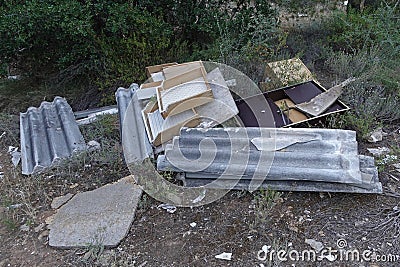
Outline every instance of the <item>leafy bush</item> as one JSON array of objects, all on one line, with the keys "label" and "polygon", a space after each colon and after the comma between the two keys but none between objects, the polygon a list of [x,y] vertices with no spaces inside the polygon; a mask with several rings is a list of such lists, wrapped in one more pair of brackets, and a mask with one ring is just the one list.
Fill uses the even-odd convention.
[{"label": "leafy bush", "polygon": [[358,77],[357,81],[346,87],[342,99],[352,107],[352,111],[343,117],[346,126],[357,130],[364,139],[367,134],[375,128],[386,123],[392,123],[400,119],[400,112],[398,108],[400,104],[400,68],[398,64],[400,57],[400,19],[399,12],[395,6],[388,5],[369,12],[358,13],[351,11],[347,14],[336,14],[322,23],[323,28],[329,33],[326,37],[322,37],[321,41],[327,43],[331,49],[330,54],[326,61],[325,66],[339,80],[343,80],[351,76]]},{"label": "leafy bush", "polygon": [[346,14],[337,12],[329,19],[324,22],[324,29],[328,32],[326,40],[335,50],[344,50],[348,52],[365,48],[376,46],[387,52],[385,56],[399,56],[400,48],[400,20],[399,11],[396,6],[387,5],[371,12],[358,13],[351,10]]},{"label": "leafy bush", "polygon": [[4,5],[0,9],[0,40],[1,38],[0,49],[1,61],[6,62],[18,61],[20,63],[18,67],[29,73],[32,72],[36,74],[54,64],[64,67],[86,59],[91,53],[93,42],[90,41],[94,33],[92,28],[90,10],[87,6],[83,6],[79,1],[63,1],[29,1],[14,3],[16,1],[5,1]]},{"label": "leafy bush", "polygon": [[197,1],[166,0],[126,1],[97,1],[63,0],[23,1],[7,0],[0,8],[0,62],[17,64],[18,70],[30,76],[51,78],[48,85],[53,89],[81,87],[82,83],[77,86],[77,81],[85,81],[83,84],[95,84],[104,94],[105,103],[113,99],[111,91],[120,86],[127,86],[133,82],[141,82],[145,79],[144,66],[171,61],[184,61],[193,59],[228,61],[229,57],[249,59],[256,48],[260,51],[271,49],[277,24],[277,15],[270,5],[260,0],[252,1],[246,0],[227,3],[221,0]]}]

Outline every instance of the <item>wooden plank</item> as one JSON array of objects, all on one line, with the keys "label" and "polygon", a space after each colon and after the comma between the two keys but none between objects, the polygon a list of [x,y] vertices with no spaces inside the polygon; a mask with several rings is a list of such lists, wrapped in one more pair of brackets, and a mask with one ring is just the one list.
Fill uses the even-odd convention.
[{"label": "wooden plank", "polygon": [[193,61],[195,62],[191,62],[174,65],[163,69],[163,73],[166,80],[171,79],[182,74],[190,71],[194,69],[200,68],[204,68],[204,66],[202,62],[200,61]]},{"label": "wooden plank", "polygon": [[159,72],[163,70],[163,68],[164,68],[179,64],[176,62],[170,62],[172,63],[167,63],[163,64],[150,66],[146,67],[146,74],[148,78],[151,78],[151,74],[154,73]]}]

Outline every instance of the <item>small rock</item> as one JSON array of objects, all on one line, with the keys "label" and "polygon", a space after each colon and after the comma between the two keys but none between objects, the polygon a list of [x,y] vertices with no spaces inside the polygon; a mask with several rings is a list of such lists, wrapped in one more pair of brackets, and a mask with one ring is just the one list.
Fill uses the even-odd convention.
[{"label": "small rock", "polygon": [[11,80],[20,80],[21,79],[21,75],[10,75],[6,77],[8,78],[6,79]]},{"label": "small rock", "polygon": [[37,233],[42,230],[45,225],[45,223],[42,223],[40,224],[36,227],[34,228],[34,232]]},{"label": "small rock", "polygon": [[87,145],[87,149],[88,151],[92,151],[99,150],[101,147],[100,143],[94,140],[90,140],[92,141],[89,141]]},{"label": "small rock", "polygon": [[369,134],[368,141],[372,143],[375,143],[383,140],[383,136],[386,136],[387,134],[383,132],[382,128],[379,128],[375,130]]},{"label": "small rock", "polygon": [[79,184],[77,183],[73,184],[68,187],[71,189],[73,189],[79,186]]},{"label": "small rock", "polygon": [[70,200],[74,195],[70,193],[68,193],[68,194],[54,198],[51,204],[51,208],[53,209],[57,209],[59,208]]},{"label": "small rock", "polygon": [[20,204],[15,204],[8,206],[8,209],[17,209],[23,206],[23,204],[22,204],[18,203]]},{"label": "small rock", "polygon": [[220,254],[215,256],[215,258],[225,260],[231,260],[232,254],[233,253],[228,253],[224,252]]},{"label": "small rock", "polygon": [[400,169],[400,163],[395,163],[397,164],[393,164],[391,165],[397,169]]},{"label": "small rock", "polygon": [[367,149],[374,157],[378,157],[382,155],[390,152],[390,149],[386,147],[379,147],[377,148],[367,148]]},{"label": "small rock", "polygon": [[317,241],[313,239],[305,239],[305,243],[309,245],[318,253],[324,248],[324,246],[322,242]]},{"label": "small rock", "polygon": [[94,253],[92,252],[94,251],[90,250],[86,252],[83,257],[83,261],[88,261],[92,255]]},{"label": "small rock", "polygon": [[25,224],[20,226],[20,230],[26,232],[30,230],[30,227],[27,225]]},{"label": "small rock", "polygon": [[56,214],[54,214],[50,216],[45,219],[45,223],[48,225],[49,225],[54,221],[55,215]]},{"label": "small rock", "polygon": [[362,221],[357,221],[355,222],[354,223],[355,227],[357,227],[361,226],[366,222]]},{"label": "small rock", "polygon": [[196,227],[197,225],[197,223],[195,222],[193,222],[191,223],[190,224],[191,227]]},{"label": "small rock", "polygon": [[15,168],[19,164],[21,157],[21,152],[19,152],[17,147],[9,146],[8,151],[8,152],[12,157],[12,162]]},{"label": "small rock", "polygon": [[41,232],[38,237],[38,240],[41,240],[49,235],[49,230],[44,230],[46,231]]}]

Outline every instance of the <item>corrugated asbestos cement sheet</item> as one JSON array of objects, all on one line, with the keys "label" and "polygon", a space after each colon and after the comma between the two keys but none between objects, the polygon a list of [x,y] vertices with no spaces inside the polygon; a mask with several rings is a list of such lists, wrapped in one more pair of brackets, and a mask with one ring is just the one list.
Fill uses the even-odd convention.
[{"label": "corrugated asbestos cement sheet", "polygon": [[133,84],[127,89],[120,87],[115,93],[119,112],[120,132],[124,150],[125,159],[127,164],[135,162],[140,162],[153,154],[153,150],[146,133],[144,123],[141,112],[143,108],[143,101],[139,100],[136,91],[140,89],[137,84]]},{"label": "corrugated asbestos cement sheet", "polygon": [[28,108],[27,113],[20,113],[21,144],[22,160],[22,173],[27,175],[35,173],[46,167],[50,166],[61,158],[69,157],[72,153],[86,149],[86,145],[75,119],[72,109],[65,99],[57,96],[52,103],[46,102],[42,102],[39,108],[32,107]]},{"label": "corrugated asbestos cement sheet", "polygon": [[304,191],[356,192],[365,193],[378,193],[382,192],[373,158],[358,155],[356,137],[355,132],[351,131],[332,129],[313,129],[255,128],[239,128],[188,129],[181,129],[181,136],[173,139],[173,144],[166,146],[165,155],[159,156],[157,164],[158,169],[185,173],[185,182],[187,186],[199,186],[208,184],[209,187],[226,188],[233,184],[236,189],[247,189],[262,186],[279,190]]}]

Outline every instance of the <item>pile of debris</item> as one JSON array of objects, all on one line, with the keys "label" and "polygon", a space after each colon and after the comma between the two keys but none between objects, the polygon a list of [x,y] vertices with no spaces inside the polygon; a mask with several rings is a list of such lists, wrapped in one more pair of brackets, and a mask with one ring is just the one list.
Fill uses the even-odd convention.
[{"label": "pile of debris", "polygon": [[[209,188],[254,190],[259,187],[291,191],[321,191],[336,192],[381,193],[382,189],[373,157],[359,155],[355,132],[351,131],[311,128],[288,128],[296,125],[313,122],[323,119],[330,114],[345,111],[349,109],[345,104],[338,100],[342,90],[351,80],[346,81],[327,90],[312,78],[312,74],[299,59],[270,63],[266,68],[266,80],[259,85],[268,91],[235,100],[230,92],[232,88],[226,81],[230,73],[221,65],[207,65],[207,74],[203,62],[193,62],[182,64],[173,63],[147,67],[147,72],[150,82],[138,86],[134,84],[128,89],[119,88],[116,97],[121,116],[122,134],[126,163],[137,163],[148,157],[157,157],[157,171],[172,171],[178,173],[177,177],[183,181],[184,186],[191,187],[203,186]],[[174,108],[165,108],[164,96],[176,94],[173,98],[167,98],[168,107],[174,106]],[[217,126],[229,120],[231,127],[223,129]],[[296,77],[292,81],[287,77]]]},{"label": "pile of debris", "polygon": [[[199,61],[181,64],[171,63],[147,67],[146,72],[149,80],[140,86],[133,84],[128,89],[119,88],[116,93],[117,107],[102,108],[92,112],[77,112],[75,116],[65,99],[58,97],[51,103],[44,102],[39,108],[29,108],[27,112],[21,114],[22,173],[27,174],[35,173],[76,152],[88,149],[76,123],[85,124],[96,119],[96,115],[119,112],[121,136],[126,164],[139,163],[150,157],[157,157],[157,170],[162,171],[170,170],[178,173],[185,186],[202,186],[216,188],[254,189],[260,187],[294,191],[316,191],[378,193],[382,192],[373,158],[359,155],[355,135],[353,131],[310,128],[303,129],[290,127],[320,120],[333,113],[342,112],[350,109],[338,99],[343,89],[351,80],[346,81],[327,90],[314,79],[311,73],[300,59],[291,59],[267,64],[264,81],[260,85],[266,92],[244,95],[230,93],[245,91],[251,86],[240,77],[226,65]],[[224,130],[218,127],[223,124],[230,126]],[[199,169],[192,166],[204,166]]]},{"label": "pile of debris", "polygon": [[[247,189],[267,188],[283,191],[304,191],[370,193],[382,193],[382,186],[379,180],[373,157],[359,155],[355,132],[341,129],[295,128],[290,127],[320,120],[330,114],[348,110],[347,106],[337,99],[348,81],[327,90],[312,78],[312,74],[299,59],[268,63],[265,80],[259,85],[266,90],[262,93],[250,79],[225,65],[198,61],[181,64],[173,63],[147,67],[148,82],[141,85],[133,84],[127,89],[119,88],[116,92],[117,106],[104,107],[89,111],[74,112],[64,98],[56,97],[52,103],[43,102],[39,108],[30,108],[20,116],[22,173],[28,175],[35,174],[65,158],[81,151],[92,149],[95,144],[85,142],[78,125],[91,123],[100,115],[118,113],[125,160],[127,164],[141,164],[146,158],[155,158],[157,171],[175,171],[185,187],[197,187],[219,189]],[[135,184],[132,177],[126,177],[116,183],[107,185],[92,191],[62,197],[62,203],[53,206],[59,211],[49,220],[49,245],[59,247],[84,246],[99,237],[106,246],[116,246],[126,234],[133,220],[135,209],[143,190]],[[112,206],[117,207],[121,216],[114,214]],[[102,211],[108,211],[105,217]]]}]

